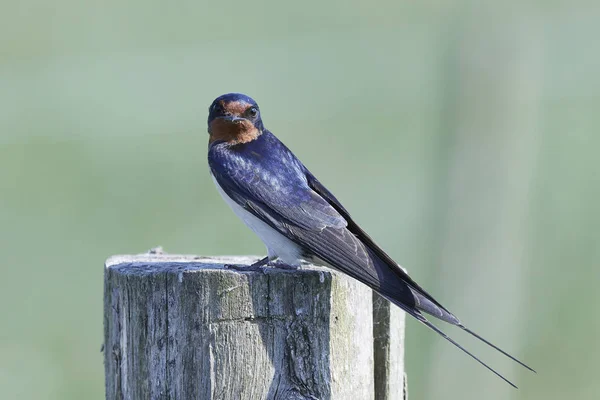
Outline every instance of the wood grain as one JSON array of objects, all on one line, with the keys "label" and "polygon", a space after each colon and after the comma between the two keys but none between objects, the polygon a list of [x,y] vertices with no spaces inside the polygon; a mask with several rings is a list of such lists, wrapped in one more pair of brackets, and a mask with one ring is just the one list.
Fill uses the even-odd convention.
[{"label": "wood grain", "polygon": [[[367,287],[337,272],[322,267],[304,266],[296,271],[273,268],[262,271],[242,271],[224,268],[224,264],[251,264],[255,257],[195,257],[194,256],[153,255],[115,256],[106,261],[105,276],[104,316],[106,399],[128,399],[403,399],[403,313],[393,308],[382,314],[373,314],[373,293]],[[374,368],[374,358],[385,365]],[[376,351],[375,345],[384,347],[386,351]]]}]

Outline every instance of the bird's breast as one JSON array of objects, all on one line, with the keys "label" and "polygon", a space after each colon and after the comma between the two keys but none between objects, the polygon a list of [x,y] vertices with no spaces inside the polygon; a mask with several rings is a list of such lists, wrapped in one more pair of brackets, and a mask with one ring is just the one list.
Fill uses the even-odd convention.
[{"label": "bird's breast", "polygon": [[292,266],[296,266],[300,265],[303,252],[301,247],[289,239],[256,216],[242,207],[227,194],[222,188],[212,173],[211,176],[219,193],[233,211],[261,240],[267,248],[269,257],[277,257],[284,263]]}]

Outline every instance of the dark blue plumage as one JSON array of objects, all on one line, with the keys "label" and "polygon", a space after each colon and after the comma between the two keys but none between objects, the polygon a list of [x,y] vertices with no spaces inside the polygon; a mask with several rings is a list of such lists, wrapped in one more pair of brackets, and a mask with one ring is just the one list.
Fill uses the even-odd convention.
[{"label": "dark blue plumage", "polygon": [[209,148],[209,164],[214,177],[231,198],[241,205],[249,201],[260,207],[267,207],[283,221],[310,230],[321,230],[328,226],[339,228],[346,226],[346,221],[332,208],[330,204],[315,193],[308,185],[306,177],[307,171],[300,161],[273,135],[265,129],[258,138],[237,148],[231,148],[225,143],[216,143]]},{"label": "dark blue plumage", "polygon": [[514,385],[454,341],[427,320],[421,312],[427,313],[441,320],[458,326],[527,368],[524,364],[463,326],[457,318],[423,289],[360,228],[341,204],[308,170],[283,143],[264,127],[257,103],[247,96],[233,93],[221,96],[214,101],[209,110],[208,124],[210,136],[208,158],[211,173],[224,198],[238,215],[255,231],[267,246],[268,256],[264,261],[278,258],[296,266],[301,258],[321,260],[367,285],[454,344],[510,384]]}]

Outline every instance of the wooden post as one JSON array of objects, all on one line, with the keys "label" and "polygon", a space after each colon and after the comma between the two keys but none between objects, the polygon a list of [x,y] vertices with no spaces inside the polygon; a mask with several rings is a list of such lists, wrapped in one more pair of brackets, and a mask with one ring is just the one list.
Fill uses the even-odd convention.
[{"label": "wooden post", "polygon": [[107,399],[236,399],[404,399],[403,352],[404,314],[386,302],[375,301],[380,312],[373,314],[373,291],[356,281],[327,268],[307,266],[297,270],[269,269],[264,272],[245,272],[224,268],[224,264],[249,264],[257,259],[249,257],[221,257],[217,258],[167,255],[114,256],[106,262],[104,302],[105,378]]}]

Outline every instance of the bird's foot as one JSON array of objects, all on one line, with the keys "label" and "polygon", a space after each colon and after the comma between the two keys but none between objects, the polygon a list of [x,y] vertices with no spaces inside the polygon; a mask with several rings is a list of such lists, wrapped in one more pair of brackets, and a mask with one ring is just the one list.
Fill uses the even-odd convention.
[{"label": "bird's foot", "polygon": [[268,256],[261,259],[250,265],[245,265],[225,264],[224,266],[225,268],[234,269],[240,271],[256,271],[254,272],[260,271],[265,273],[265,268],[269,265],[272,260]]},{"label": "bird's foot", "polygon": [[253,271],[255,272],[260,271],[264,272],[264,266],[259,266],[255,267],[251,265],[244,265],[228,264],[224,264],[224,268],[229,269],[231,269],[244,272]]},{"label": "bird's foot", "polygon": [[278,260],[274,257],[270,258],[268,256],[261,259],[250,265],[246,265],[226,264],[224,266],[225,268],[234,269],[240,271],[260,271],[266,273],[267,268],[277,268],[287,270],[296,270],[300,267],[296,265],[291,265]]},{"label": "bird's foot", "polygon": [[296,270],[300,268],[300,266],[298,265],[291,265],[283,262],[279,260],[269,263],[269,265],[273,267],[282,269],[287,270]]}]

